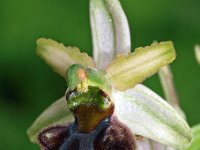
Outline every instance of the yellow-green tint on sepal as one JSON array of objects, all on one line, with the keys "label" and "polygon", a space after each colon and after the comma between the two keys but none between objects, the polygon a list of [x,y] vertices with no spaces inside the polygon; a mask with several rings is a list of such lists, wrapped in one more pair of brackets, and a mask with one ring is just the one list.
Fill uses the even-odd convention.
[{"label": "yellow-green tint on sepal", "polygon": [[44,59],[46,63],[52,67],[52,69],[63,77],[65,78],[66,76],[66,71],[69,66],[73,64],[81,64],[84,66],[94,67],[95,65],[92,58],[85,53],[81,53],[79,49],[75,47],[66,47],[62,44],[50,39],[41,38],[37,40],[37,46],[36,50],[38,55],[43,59]]},{"label": "yellow-green tint on sepal", "polygon": [[172,42],[170,41],[166,41],[168,42],[163,42],[149,46],[138,48],[134,52],[127,55],[123,55],[119,56],[113,60],[113,61],[108,67],[106,70],[107,74],[107,77],[115,88],[119,90],[125,90],[135,86],[136,84],[140,83],[150,76],[157,72],[160,68],[172,62],[176,57],[176,55],[174,47]]}]

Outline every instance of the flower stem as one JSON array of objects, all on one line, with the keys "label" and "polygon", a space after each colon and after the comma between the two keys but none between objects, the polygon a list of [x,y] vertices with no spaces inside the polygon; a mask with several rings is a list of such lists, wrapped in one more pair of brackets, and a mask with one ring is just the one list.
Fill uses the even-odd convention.
[{"label": "flower stem", "polygon": [[170,67],[171,66],[166,66],[162,68],[161,68],[159,72],[159,75],[160,79],[164,92],[166,100],[172,105],[174,106],[175,105],[179,105],[179,101],[178,98],[174,84],[172,73]]},{"label": "flower stem", "polygon": [[177,95],[176,89],[174,83],[173,77],[169,64],[168,66],[162,67],[159,72],[159,76],[161,83],[164,93],[166,100],[181,114],[185,119],[185,115],[184,113],[181,109],[179,103],[179,99]]}]

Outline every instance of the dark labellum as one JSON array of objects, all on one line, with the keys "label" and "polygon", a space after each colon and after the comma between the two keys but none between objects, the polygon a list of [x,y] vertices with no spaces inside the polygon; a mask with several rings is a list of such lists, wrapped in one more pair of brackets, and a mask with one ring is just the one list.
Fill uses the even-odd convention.
[{"label": "dark labellum", "polygon": [[46,150],[58,150],[58,149],[62,144],[66,138],[68,138],[70,134],[69,129],[69,125],[62,125],[64,126],[59,126],[49,127],[49,128],[44,130],[39,134],[38,138],[39,144],[40,142],[41,149]]},{"label": "dark labellum", "polygon": [[75,118],[75,122],[68,125],[51,127],[47,129],[40,133],[39,138],[40,144],[42,149],[47,150],[135,150],[135,137],[131,133],[127,127],[119,122],[116,117],[113,117],[114,106],[109,96],[99,89],[94,87],[89,87],[89,89],[86,93],[75,90],[66,92],[66,97],[68,105]]},{"label": "dark labellum", "polygon": [[89,133],[82,133],[78,132],[77,127],[77,123],[72,123],[69,125],[63,126],[51,127],[45,130],[41,133],[40,132],[39,139],[40,143],[43,150],[135,150],[136,148],[135,140],[134,135],[132,135],[128,128],[119,122],[116,117],[111,117],[104,119],[95,129],[95,130]]},{"label": "dark labellum", "polygon": [[96,140],[95,138],[94,144],[95,150],[135,150],[136,148],[135,138],[134,136],[128,128],[124,125],[118,121],[116,117],[112,117],[108,125],[98,134]]}]

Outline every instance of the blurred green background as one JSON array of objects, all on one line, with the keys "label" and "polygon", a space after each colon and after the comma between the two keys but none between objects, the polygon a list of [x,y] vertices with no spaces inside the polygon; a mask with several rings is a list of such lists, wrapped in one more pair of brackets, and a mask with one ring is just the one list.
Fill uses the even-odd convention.
[{"label": "blurred green background", "polygon": [[[31,144],[28,139],[26,134],[26,130],[43,109],[65,93],[66,85],[65,81],[51,70],[46,64],[35,55],[35,42],[37,38],[42,37],[52,38],[67,45],[76,46],[92,55],[92,48],[88,9],[89,0],[0,0],[0,142],[1,140],[0,149],[3,150],[24,149],[35,150],[39,148],[35,145]],[[178,94],[181,100],[181,106],[187,115],[189,124],[193,125],[200,122],[200,67],[195,60],[193,50],[194,44],[200,43],[200,0],[195,0],[123,0],[122,4],[129,20],[132,37],[132,47],[144,46],[152,43],[152,41],[172,40],[175,44],[177,52],[177,58],[172,67]],[[161,95],[163,95],[157,74],[144,83],[150,87]]]}]

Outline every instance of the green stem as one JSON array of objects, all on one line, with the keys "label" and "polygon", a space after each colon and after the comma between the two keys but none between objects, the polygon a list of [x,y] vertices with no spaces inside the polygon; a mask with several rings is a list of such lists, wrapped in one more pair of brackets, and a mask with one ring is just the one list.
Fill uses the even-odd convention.
[{"label": "green stem", "polygon": [[166,100],[172,105],[174,106],[175,104],[175,106],[179,105],[179,101],[178,98],[174,84],[172,73],[170,69],[170,66],[166,66],[162,68],[161,68],[159,72],[159,75],[160,79],[164,92]]},{"label": "green stem", "polygon": [[179,99],[177,95],[176,89],[174,83],[173,76],[169,65],[167,66],[166,66],[160,69],[159,74],[159,76],[161,83],[164,93],[166,100],[181,114],[185,119],[185,115],[184,113],[181,109],[179,103]]}]

